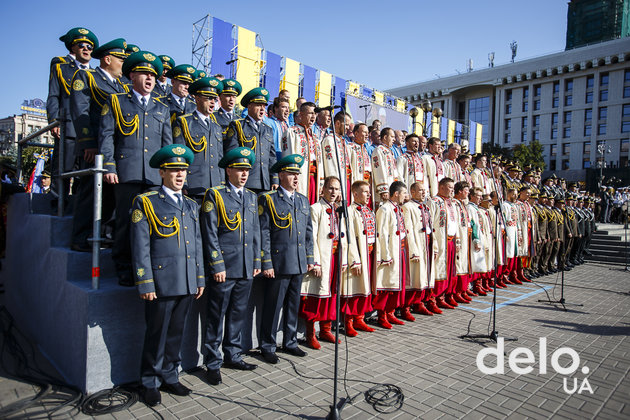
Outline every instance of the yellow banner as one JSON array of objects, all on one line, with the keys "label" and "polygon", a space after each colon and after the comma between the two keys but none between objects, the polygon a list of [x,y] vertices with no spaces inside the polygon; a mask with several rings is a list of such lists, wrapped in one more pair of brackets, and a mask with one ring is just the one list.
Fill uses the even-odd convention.
[{"label": "yellow banner", "polygon": [[375,103],[379,105],[383,105],[384,103],[384,93],[375,90],[373,93],[374,95],[374,99]]},{"label": "yellow banner", "polygon": [[447,144],[450,144],[454,142],[455,135],[456,123],[454,120],[448,120],[447,137]]},{"label": "yellow banner", "polygon": [[280,84],[280,90],[285,89],[289,91],[291,98],[298,98],[299,89],[300,67],[300,63],[294,60],[285,57],[284,74]]},{"label": "yellow banner", "polygon": [[[419,112],[417,117],[416,118],[415,122],[416,122],[414,127],[413,128],[413,132],[418,135],[422,135],[423,133],[423,128],[425,119],[423,110],[419,108],[416,108]],[[413,124],[413,119],[412,122]]]},{"label": "yellow banner", "polygon": [[361,86],[359,83],[352,81],[348,81],[348,85],[347,92],[352,95],[354,96],[358,96],[360,94],[361,90]]},{"label": "yellow banner", "polygon": [[431,137],[435,137],[440,138],[440,127],[439,122],[437,117],[433,116],[431,118],[432,125],[431,123]]},{"label": "yellow banner", "polygon": [[261,58],[261,49],[256,46],[256,33],[242,27],[238,27],[237,50],[238,56],[236,78],[242,86],[242,93],[237,99],[237,103],[240,102],[240,98],[252,89],[260,85],[260,74],[262,61]]},{"label": "yellow banner", "polygon": [[481,124],[477,124],[476,131],[475,142],[476,140],[476,149],[477,153],[481,153],[482,149],[482,130],[483,126]]},{"label": "yellow banner", "polygon": [[321,107],[325,107],[331,105],[332,79],[332,74],[319,70],[319,79],[316,88],[315,98],[317,105]]},{"label": "yellow banner", "polygon": [[398,112],[406,113],[406,105],[405,101],[401,100],[402,99],[397,99],[396,102],[396,108]]}]

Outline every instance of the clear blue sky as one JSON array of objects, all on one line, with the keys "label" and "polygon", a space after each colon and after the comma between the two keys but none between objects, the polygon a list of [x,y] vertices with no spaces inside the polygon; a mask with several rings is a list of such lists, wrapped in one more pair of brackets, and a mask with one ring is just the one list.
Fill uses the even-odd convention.
[{"label": "clear blue sky", "polygon": [[276,1],[132,1],[78,1],[4,0],[0,6],[0,37],[4,44],[2,74],[3,86],[0,107],[0,118],[18,113],[23,99],[46,98],[50,57],[66,54],[65,46],[57,39],[71,27],[84,26],[95,32],[101,43],[120,37],[156,54],[169,54],[179,63],[191,63],[192,23],[208,14],[259,33],[266,49],[336,75],[381,90],[452,74],[457,70],[465,71],[467,58],[472,58],[476,69],[488,67],[487,53],[495,51],[495,66],[508,62],[511,54],[509,44],[513,39],[519,42],[517,60],[563,50],[565,43],[567,0],[531,0],[526,2],[509,0],[405,1]]}]

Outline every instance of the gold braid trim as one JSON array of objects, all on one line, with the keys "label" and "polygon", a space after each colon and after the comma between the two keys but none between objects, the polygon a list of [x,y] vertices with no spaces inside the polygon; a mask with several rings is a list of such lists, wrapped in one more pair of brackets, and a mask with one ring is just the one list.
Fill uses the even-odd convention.
[{"label": "gold braid trim", "polygon": [[575,217],[575,212],[567,212],[567,219],[571,221],[573,221],[574,220],[576,216]]},{"label": "gold braid trim", "polygon": [[234,231],[239,228],[239,234],[242,234],[241,224],[241,216],[240,212],[236,212],[234,219],[229,219],[226,212],[224,202],[222,197],[218,190],[214,189],[214,194],[216,203],[217,211],[219,215],[218,222],[218,227],[222,220],[228,230]]},{"label": "gold braid trim", "polygon": [[[123,116],[119,101],[117,95],[111,95],[112,99],[112,110],[117,126],[119,130],[123,135],[127,136],[131,135],[137,131],[139,124],[139,118],[137,114],[136,114],[131,121],[126,121]],[[125,132],[124,128],[131,129],[131,131]]]},{"label": "gold braid trim", "polygon": [[[91,72],[87,72],[88,78],[88,82],[92,96],[96,103],[102,108],[106,101],[109,95],[98,87],[93,76]],[[101,101],[98,101],[100,97]]]},{"label": "gold braid trim", "polygon": [[545,209],[545,211],[549,219],[549,221],[555,221],[556,219],[555,212],[552,210]]},{"label": "gold braid trim", "polygon": [[536,209],[536,212],[541,219],[541,220],[546,221],[547,221],[547,216],[544,209],[540,210],[541,209]]},{"label": "gold braid trim", "polygon": [[70,94],[70,85],[68,84],[63,76],[63,73],[61,69],[61,63],[57,63],[59,64],[56,64],[56,71],[57,77],[60,82],[60,84],[68,97]]},{"label": "gold braid trim", "polygon": [[[200,140],[197,142],[194,141],[189,131],[188,124],[186,118],[180,117],[179,121],[181,122],[182,130],[183,135],[192,151],[196,153],[200,153],[207,150],[207,144],[206,137],[202,136]],[[207,158],[207,152],[206,155]]]},{"label": "gold braid trim", "polygon": [[[164,224],[160,220],[155,213],[153,206],[150,200],[147,196],[141,196],[144,212],[147,217],[149,224],[149,231],[150,235],[155,231],[156,235],[163,238],[167,238],[173,236],[177,233],[178,243],[178,248],[180,245],[180,225],[177,217],[173,217],[172,221],[168,224]],[[159,232],[158,226],[167,229],[173,228],[173,232],[166,234]]]},{"label": "gold braid trim", "polygon": [[243,147],[247,147],[253,150],[255,150],[257,145],[257,140],[255,135],[248,139],[245,137],[241,123],[239,120],[235,120],[235,125],[239,140],[240,146]]},{"label": "gold braid trim", "polygon": [[[291,228],[291,236],[292,234],[292,216],[290,212],[284,217],[279,216],[276,210],[272,199],[269,195],[265,195],[266,200],[271,213],[273,223],[277,228],[282,229]],[[286,221],[288,222],[286,226],[280,226],[277,221]]]}]

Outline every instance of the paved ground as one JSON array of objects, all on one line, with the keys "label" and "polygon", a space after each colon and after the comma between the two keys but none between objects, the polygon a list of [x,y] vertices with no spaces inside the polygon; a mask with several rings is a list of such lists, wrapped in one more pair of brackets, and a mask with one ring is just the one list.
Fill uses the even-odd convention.
[{"label": "paved ground", "polygon": [[[340,346],[341,378],[347,356],[347,392],[356,399],[342,410],[342,418],[428,419],[447,418],[580,418],[629,419],[630,412],[630,273],[603,265],[588,264],[576,268],[565,275],[565,296],[568,311],[564,312],[561,306],[539,303],[537,299],[558,299],[560,295],[559,278],[555,275],[539,279],[538,285],[512,286],[498,293],[497,327],[500,336],[518,337],[518,342],[505,342],[505,374],[485,375],[476,366],[478,351],[497,347],[494,343],[485,340],[474,342],[458,338],[465,333],[486,334],[489,330],[491,297],[485,297],[439,316],[424,317],[390,331],[379,330],[346,340]],[[201,419],[304,418],[322,418],[328,413],[332,391],[333,345],[325,343],[320,351],[310,350],[307,358],[284,356],[278,365],[270,366],[259,360],[259,368],[253,372],[223,371],[224,383],[217,387],[207,386],[200,378],[200,371],[183,375],[181,380],[196,391],[191,397],[175,398],[163,394],[163,403],[155,411],[137,402],[131,409],[100,418],[197,418]],[[6,371],[16,371],[20,366],[8,356],[7,334],[2,339],[2,376],[0,380],[0,407],[35,395],[40,388],[6,378]],[[403,407],[393,413],[379,413],[365,401],[364,393],[376,383],[388,383],[400,387],[404,395]],[[562,347],[571,347],[580,356],[579,368],[574,374],[564,375],[554,372],[551,365],[552,353]],[[531,349],[535,357],[533,373],[519,375],[511,371],[508,364],[508,356],[517,346]],[[575,378],[579,388],[585,378],[592,389],[570,395],[562,389],[565,377],[570,389]],[[547,373],[540,373],[539,339],[547,338]],[[566,354],[559,359],[561,367],[570,365],[571,359]],[[52,369],[36,356],[43,371]],[[340,382],[339,396],[345,396],[344,384]],[[64,416],[78,413],[63,409]],[[588,375],[580,371],[585,365],[589,368]],[[496,366],[489,356],[487,366]]]}]

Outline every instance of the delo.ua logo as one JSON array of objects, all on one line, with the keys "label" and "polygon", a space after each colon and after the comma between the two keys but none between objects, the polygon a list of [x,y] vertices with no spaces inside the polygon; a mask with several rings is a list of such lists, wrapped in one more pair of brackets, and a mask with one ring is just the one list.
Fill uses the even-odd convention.
[{"label": "delo.ua logo", "polygon": [[[586,391],[593,395],[593,391],[586,377],[583,378],[578,390],[578,378],[573,378],[573,387],[570,389],[567,379],[572,375],[580,368],[580,358],[578,354],[574,349],[567,347],[563,347],[559,348],[552,353],[549,361],[548,358],[547,341],[546,337],[539,338],[539,361],[538,374],[546,374],[549,362],[554,371],[561,375],[566,375],[563,379],[563,389],[568,394],[572,394],[576,392],[579,394]],[[479,351],[476,358],[476,364],[478,369],[483,373],[488,375],[501,374],[505,374],[505,364],[504,339],[499,336],[496,348],[485,348]],[[529,349],[525,347],[518,347],[511,351],[508,358],[508,365],[510,370],[515,373],[521,375],[525,375],[531,373],[534,369],[536,361],[534,353]],[[569,356],[570,362],[566,367],[560,364],[560,356]],[[492,357],[496,358],[494,366],[488,366],[485,359],[489,357],[492,361]],[[591,370],[585,365],[581,367],[581,373],[586,376]]]}]

